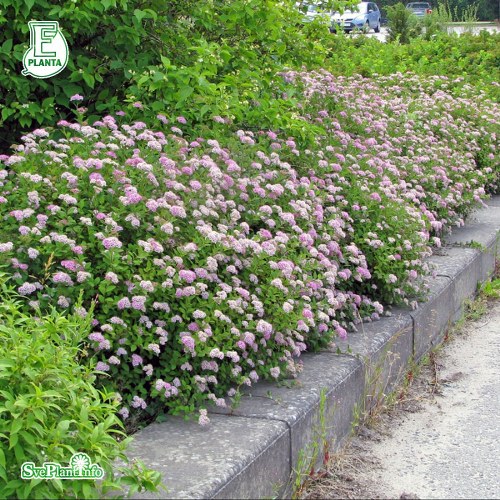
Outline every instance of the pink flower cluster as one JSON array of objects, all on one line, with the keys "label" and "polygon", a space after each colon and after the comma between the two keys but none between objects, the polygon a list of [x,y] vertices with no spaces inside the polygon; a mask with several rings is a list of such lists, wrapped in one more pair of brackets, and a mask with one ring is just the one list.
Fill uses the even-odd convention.
[{"label": "pink flower cluster", "polygon": [[[142,122],[121,126],[109,115],[92,126],[61,122],[64,139],[52,140],[43,134],[28,133],[16,154],[1,160],[9,169],[0,170],[0,214],[3,222],[0,262],[9,269],[20,295],[28,296],[34,306],[69,309],[85,316],[93,305],[94,323],[88,339],[99,371],[107,372],[102,383],[113,383],[123,398],[122,417],[149,408],[181,409],[208,400],[224,406],[224,398],[234,396],[236,387],[299,372],[297,359],[306,348],[319,349],[362,322],[379,318],[383,303],[408,303],[423,290],[421,277],[426,271],[424,260],[447,227],[462,223],[468,212],[498,185],[497,105],[476,96],[464,85],[462,97],[446,92],[444,77],[421,80],[411,75],[370,79],[337,78],[325,72],[283,75],[304,94],[297,112],[306,127],[322,130],[309,145],[297,137],[271,131],[238,131],[225,137],[185,140],[177,126],[167,133],[150,128]],[[182,117],[171,119],[158,115],[161,123],[185,124]],[[207,413],[200,411],[200,423],[208,423]],[[84,308],[76,310],[81,293]]]}]

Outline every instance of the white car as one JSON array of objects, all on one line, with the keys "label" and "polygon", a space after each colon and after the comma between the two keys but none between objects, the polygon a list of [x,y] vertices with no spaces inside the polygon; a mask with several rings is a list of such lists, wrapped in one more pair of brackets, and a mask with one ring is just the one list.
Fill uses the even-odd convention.
[{"label": "white car", "polygon": [[341,14],[338,12],[334,13],[332,17],[332,30],[335,31],[339,28],[348,32],[354,30],[361,30],[366,32],[373,28],[376,33],[380,33],[380,24],[381,14],[377,5],[372,2],[360,2],[354,9],[347,9]]},{"label": "white car", "polygon": [[318,6],[311,4],[301,6],[299,2],[297,5],[304,13],[304,21],[310,22],[319,17],[323,17],[327,22],[331,17],[331,13],[319,8]]}]

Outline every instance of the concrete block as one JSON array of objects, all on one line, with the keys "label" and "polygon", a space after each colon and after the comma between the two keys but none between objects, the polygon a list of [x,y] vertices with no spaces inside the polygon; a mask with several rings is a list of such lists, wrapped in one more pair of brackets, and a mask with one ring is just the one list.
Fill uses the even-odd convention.
[{"label": "concrete block", "polygon": [[447,247],[444,255],[430,257],[431,262],[437,263],[437,271],[439,276],[446,276],[452,280],[452,292],[450,305],[448,306],[451,310],[453,319],[458,319],[462,313],[465,300],[473,298],[476,294],[480,282],[487,278],[487,274],[494,269],[494,262],[489,261],[486,254],[476,249],[461,247]]},{"label": "concrete block", "polygon": [[276,420],[268,420],[216,415],[210,415],[211,424],[203,428],[195,421],[187,421],[177,417],[171,417],[166,422],[151,424],[137,434],[128,452],[129,457],[139,458],[148,466],[162,473],[164,483],[168,490],[167,493],[138,495],[134,498],[257,498],[274,497],[277,490],[282,489],[287,482],[290,472],[290,433],[286,423]]},{"label": "concrete block", "polygon": [[500,195],[495,195],[490,198],[492,199],[486,200],[486,205],[488,205],[488,207],[500,207]]},{"label": "concrete block", "polygon": [[430,284],[429,293],[426,302],[420,303],[417,309],[411,312],[414,324],[413,326],[414,344],[414,355],[415,361],[419,359],[432,347],[438,343],[443,337],[454,315],[453,309],[449,305],[454,303],[452,279],[443,276],[434,278]]},{"label": "concrete block", "polygon": [[[260,382],[243,396],[238,406],[231,410],[213,407],[212,412],[225,413],[245,417],[264,419],[268,421],[284,421],[290,427],[291,439],[292,470],[307,474],[311,468],[321,463],[324,457],[325,447],[338,445],[350,433],[353,416],[356,406],[362,398],[364,389],[364,371],[360,361],[351,356],[340,355],[330,352],[303,355],[304,369],[297,379],[280,383]],[[280,494],[287,494],[290,490],[282,490]]]},{"label": "concrete block", "polygon": [[498,206],[492,205],[487,208],[479,210],[470,215],[466,222],[466,225],[460,228],[455,228],[451,234],[445,238],[446,244],[453,244],[464,245],[478,243],[483,246],[491,248],[492,244],[496,241],[498,232],[500,231],[500,197],[493,201],[491,199],[488,203],[493,203],[498,202]]},{"label": "concrete block", "polygon": [[337,341],[336,344],[341,351],[349,353],[362,361],[365,369],[365,391],[363,404],[366,409],[370,408],[385,395],[387,395],[404,374],[408,363],[413,355],[413,320],[408,310],[400,309],[395,309],[390,317],[384,317],[377,321],[358,325],[358,332],[350,333],[345,341]]},{"label": "concrete block", "polygon": [[491,277],[495,267],[495,260],[500,254],[499,238],[500,230],[500,196],[496,196],[486,202],[488,207],[476,211],[468,218],[465,226],[461,228],[457,228],[453,230],[452,234],[446,237],[446,243],[450,245],[471,245],[478,244],[482,246],[483,250],[481,256],[481,280],[483,281]]},{"label": "concrete block", "polygon": [[440,252],[428,258],[428,262],[430,262],[438,276],[447,277],[453,280],[457,279],[461,275],[466,273],[472,276],[470,267],[472,267],[474,272],[479,276],[480,272],[479,260],[480,252],[478,249],[463,247],[458,247],[446,246],[440,250]]}]

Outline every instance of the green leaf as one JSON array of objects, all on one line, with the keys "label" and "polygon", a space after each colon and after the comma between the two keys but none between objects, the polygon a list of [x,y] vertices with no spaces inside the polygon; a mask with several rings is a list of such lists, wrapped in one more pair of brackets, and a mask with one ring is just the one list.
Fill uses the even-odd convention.
[{"label": "green leaf", "polygon": [[74,84],[70,83],[66,83],[62,88],[62,89],[64,93],[68,98],[76,94],[82,94],[83,90],[81,86]]},{"label": "green leaf", "polygon": [[17,445],[18,441],[18,434],[11,434],[9,438],[9,450],[13,448]]},{"label": "green leaf", "polygon": [[105,10],[107,10],[111,7],[115,7],[116,5],[116,0],[100,0],[100,2],[103,6]]},{"label": "green leaf", "polygon": [[106,99],[109,95],[110,91],[108,87],[100,92],[98,96],[98,100],[102,100]]},{"label": "green leaf", "polygon": [[23,420],[19,419],[17,419],[12,422],[12,423],[10,432],[11,436],[18,433],[22,427],[23,425]]},{"label": "green leaf", "polygon": [[139,9],[135,9],[134,11],[134,15],[139,22],[141,22],[143,18],[147,16],[148,14],[148,13]]},{"label": "green leaf", "polygon": [[5,107],[5,108],[2,109],[2,119],[5,120],[17,112],[16,111],[15,109]]},{"label": "green leaf", "polygon": [[95,83],[95,79],[93,75],[89,73],[83,73],[82,76],[85,82],[90,88],[94,88]]},{"label": "green leaf", "polygon": [[14,452],[17,462],[20,463],[24,462],[26,458],[23,447],[20,443],[17,443],[15,447],[14,448]]},{"label": "green leaf", "polygon": [[179,108],[182,104],[182,103],[186,101],[189,96],[194,92],[194,88],[189,86],[186,86],[181,89],[178,94],[178,102],[176,107]]},{"label": "green leaf", "polygon": [[36,443],[37,442],[35,437],[27,431],[25,430],[24,430],[19,433],[25,442],[26,441],[29,445],[34,446]]},{"label": "green leaf", "polygon": [[49,97],[45,99],[44,99],[42,103],[42,108],[47,108],[51,107],[54,103],[54,97]]},{"label": "green leaf", "polygon": [[160,58],[165,68],[169,68],[171,67],[171,63],[170,59],[162,55],[161,54]]},{"label": "green leaf", "polygon": [[13,43],[13,42],[12,38],[8,39],[2,44],[2,46],[1,51],[6,54],[9,54],[12,49]]},{"label": "green leaf", "polygon": [[57,426],[58,429],[64,432],[65,432],[69,429],[71,422],[70,420],[61,420]]},{"label": "green leaf", "polygon": [[24,17],[28,17],[29,14],[35,2],[35,0],[24,0],[23,3],[22,13]]}]

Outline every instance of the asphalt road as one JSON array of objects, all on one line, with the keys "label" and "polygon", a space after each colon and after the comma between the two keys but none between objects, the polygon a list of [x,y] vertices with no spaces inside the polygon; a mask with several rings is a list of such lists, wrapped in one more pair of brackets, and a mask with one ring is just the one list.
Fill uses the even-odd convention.
[{"label": "asphalt road", "polygon": [[404,493],[427,499],[500,499],[500,300],[487,316],[470,325],[466,337],[459,337],[444,349],[444,368],[439,375],[442,394],[435,401],[426,403],[423,412],[411,414],[394,431],[390,437],[374,444],[372,451],[375,459],[383,465],[380,470],[371,471],[367,479],[376,484],[383,498],[398,498]]}]

